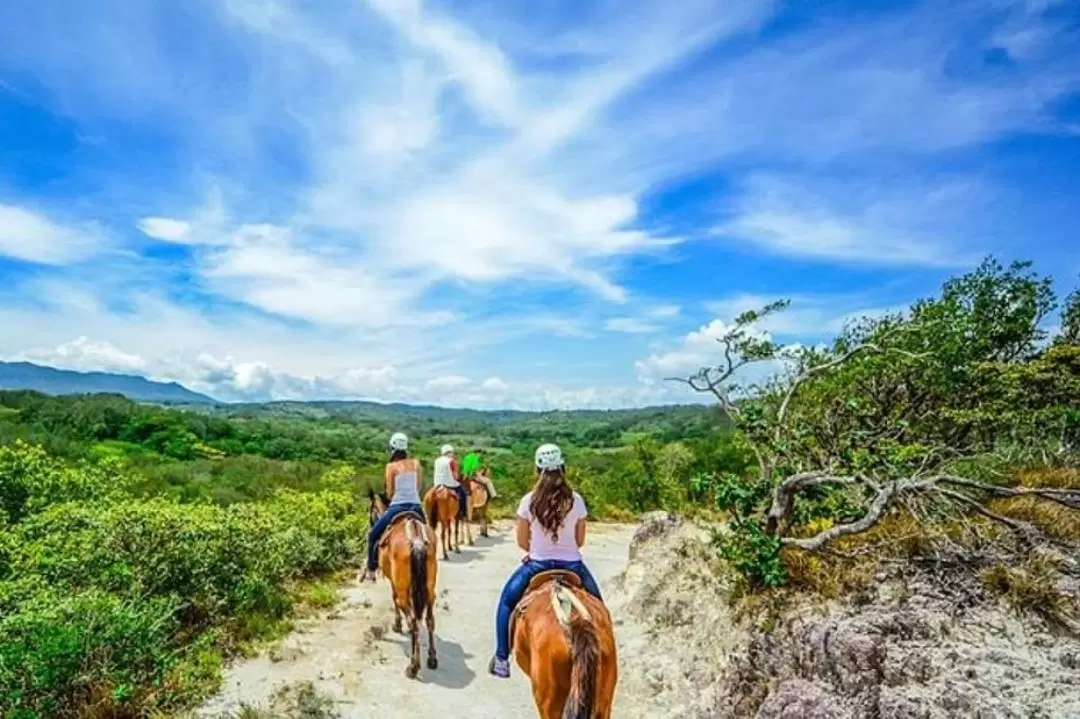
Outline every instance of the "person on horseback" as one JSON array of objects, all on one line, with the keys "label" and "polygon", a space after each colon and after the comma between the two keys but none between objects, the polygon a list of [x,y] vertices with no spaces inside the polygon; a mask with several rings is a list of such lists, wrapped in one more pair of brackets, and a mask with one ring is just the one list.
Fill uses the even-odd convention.
[{"label": "person on horseback", "polygon": [[465,487],[459,481],[460,474],[453,448],[450,444],[442,445],[440,456],[434,461],[434,487],[444,486],[454,490],[458,497],[459,502],[458,519],[467,519],[468,497]]},{"label": "person on horseback", "polygon": [[408,457],[408,437],[404,434],[399,432],[392,435],[389,442],[390,458],[385,470],[385,490],[390,499],[389,507],[370,529],[368,539],[366,571],[361,579],[375,581],[378,564],[378,543],[383,534],[397,516],[406,512],[413,512],[424,518],[419,491],[422,477],[422,468],[418,459]]},{"label": "person on horseback", "polygon": [[585,590],[602,601],[599,586],[583,561],[580,549],[585,542],[587,509],[582,497],[571,488],[566,478],[565,465],[560,448],[553,444],[544,444],[535,453],[536,482],[532,490],[522,498],[517,511],[516,542],[527,554],[505,585],[499,600],[496,618],[496,652],[489,666],[489,673],[498,678],[508,678],[510,674],[510,622],[513,612],[525,593],[532,578],[544,571],[555,570],[571,571],[579,577]]},{"label": "person on horseback", "polygon": [[475,449],[464,457],[462,464],[462,476],[469,479],[473,479],[482,482],[487,489],[489,498],[493,499],[498,496],[492,481],[486,469],[481,472],[481,461],[483,449]]}]

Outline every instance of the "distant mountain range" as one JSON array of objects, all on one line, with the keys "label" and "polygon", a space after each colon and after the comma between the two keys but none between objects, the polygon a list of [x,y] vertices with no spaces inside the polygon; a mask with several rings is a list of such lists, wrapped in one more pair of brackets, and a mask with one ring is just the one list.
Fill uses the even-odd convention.
[{"label": "distant mountain range", "polygon": [[132,400],[142,402],[176,404],[216,404],[216,399],[190,390],[177,383],[156,382],[138,376],[98,372],[80,372],[47,367],[25,362],[0,362],[0,389],[19,390],[33,390],[52,395],[93,394],[105,393],[122,395]]}]

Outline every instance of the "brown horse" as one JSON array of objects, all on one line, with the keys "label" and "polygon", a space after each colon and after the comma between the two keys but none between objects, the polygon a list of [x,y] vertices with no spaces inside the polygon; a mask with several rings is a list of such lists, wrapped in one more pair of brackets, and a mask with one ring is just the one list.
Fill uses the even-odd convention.
[{"label": "brown horse", "polygon": [[[466,478],[465,484],[469,498],[468,515],[468,521],[471,525],[475,518],[479,519],[481,527],[480,536],[489,538],[489,524],[488,503],[490,499],[487,487],[479,478]],[[482,472],[484,477],[488,476]],[[472,544],[470,535],[470,545]]]},{"label": "brown horse", "polygon": [[449,550],[452,544],[455,552],[460,554],[460,539],[458,514],[460,509],[460,502],[457,494],[453,489],[443,486],[431,487],[425,495],[423,503],[431,529],[434,530],[441,527],[440,533],[442,540],[443,560],[449,560]]},{"label": "brown horse", "polygon": [[610,615],[604,604],[583,589],[577,576],[570,572],[552,571],[535,576],[515,612],[512,626],[513,648],[517,664],[530,679],[535,703],[541,719],[610,719],[618,676],[616,644]]},{"label": "brown horse", "polygon": [[[438,665],[436,652],[434,610],[436,599],[437,564],[435,539],[423,522],[423,518],[413,513],[405,513],[395,518],[379,542],[379,569],[390,580],[395,611],[393,630],[402,634],[402,617],[407,621],[411,642],[411,660],[404,674],[412,679],[418,675],[420,667],[419,622],[425,619],[428,632],[428,649],[427,668],[434,670]],[[385,513],[389,503],[388,497],[369,490],[370,503],[369,518],[372,524]]]}]

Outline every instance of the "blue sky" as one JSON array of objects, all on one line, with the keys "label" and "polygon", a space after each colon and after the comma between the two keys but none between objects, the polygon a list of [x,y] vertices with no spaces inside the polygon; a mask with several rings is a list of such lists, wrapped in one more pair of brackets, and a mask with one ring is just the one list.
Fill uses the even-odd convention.
[{"label": "blue sky", "polygon": [[542,0],[192,0],[188,2],[17,0],[0,5],[0,356],[75,368],[137,372],[183,383],[225,399],[350,397],[488,407],[612,407],[694,399],[662,377],[691,371],[716,356],[714,338],[737,312],[781,296],[793,299],[791,310],[764,329],[786,342],[820,342],[854,316],[902,307],[988,254],[1033,260],[1066,291],[1080,274],[1080,4],[1047,0],[831,2],[740,0]]}]

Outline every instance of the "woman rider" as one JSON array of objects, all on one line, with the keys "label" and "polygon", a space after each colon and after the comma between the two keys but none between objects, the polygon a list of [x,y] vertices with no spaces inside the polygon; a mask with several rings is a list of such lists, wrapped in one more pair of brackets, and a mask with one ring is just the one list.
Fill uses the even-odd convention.
[{"label": "woman rider", "polygon": [[372,582],[376,580],[378,542],[395,517],[405,512],[414,512],[423,518],[423,513],[419,492],[422,470],[419,460],[408,457],[408,437],[400,432],[392,435],[389,442],[390,458],[385,470],[385,492],[391,499],[387,510],[370,529],[368,540],[367,563],[366,570],[362,581],[370,578]]},{"label": "woman rider", "polygon": [[518,545],[528,554],[506,584],[499,601],[496,620],[496,653],[489,666],[489,673],[500,678],[508,678],[510,674],[510,619],[515,608],[522,598],[532,578],[543,571],[558,569],[572,571],[579,577],[585,590],[602,600],[599,587],[583,561],[580,549],[585,540],[587,511],[583,498],[568,485],[561,449],[553,444],[544,444],[534,453],[537,479],[532,491],[525,495],[518,506],[516,532]]}]

